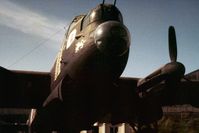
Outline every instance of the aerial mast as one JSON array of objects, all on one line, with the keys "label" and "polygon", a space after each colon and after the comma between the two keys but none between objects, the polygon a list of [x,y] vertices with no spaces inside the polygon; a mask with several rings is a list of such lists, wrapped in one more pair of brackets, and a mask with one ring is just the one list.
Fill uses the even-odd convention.
[{"label": "aerial mast", "polygon": [[116,1],[118,0],[114,0],[114,7],[116,5]]},{"label": "aerial mast", "polygon": [[[114,4],[113,4],[115,7],[117,0],[114,0]],[[102,5],[104,5],[105,1],[106,0],[103,0]]]},{"label": "aerial mast", "polygon": [[106,0],[103,0],[102,5],[104,5],[105,1]]}]

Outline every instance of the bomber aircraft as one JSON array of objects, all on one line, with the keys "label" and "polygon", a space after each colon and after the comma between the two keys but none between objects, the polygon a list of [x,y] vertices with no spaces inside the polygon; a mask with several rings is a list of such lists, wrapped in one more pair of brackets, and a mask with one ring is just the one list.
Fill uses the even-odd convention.
[{"label": "bomber aircraft", "polygon": [[72,21],[65,35],[64,40],[53,67],[50,72],[39,72],[12,70],[0,67],[0,108],[27,108],[32,109],[29,121],[29,124],[32,131],[45,133],[55,131],[64,132],[77,133],[83,130],[91,129],[94,122],[102,122],[115,124],[125,122],[133,126],[136,125],[139,127],[156,122],[163,116],[162,109],[163,106],[174,105],[191,104],[192,106],[199,107],[199,82],[195,81],[191,81],[186,78],[184,65],[177,61],[177,48],[175,30],[173,26],[169,26],[169,53],[171,61],[151,74],[142,79],[138,78],[128,78],[120,77],[125,68],[128,60],[130,41],[130,34],[127,27],[124,25],[122,15],[118,8],[113,4],[108,4],[104,3],[97,5],[94,9],[90,10],[88,14],[76,16]]}]

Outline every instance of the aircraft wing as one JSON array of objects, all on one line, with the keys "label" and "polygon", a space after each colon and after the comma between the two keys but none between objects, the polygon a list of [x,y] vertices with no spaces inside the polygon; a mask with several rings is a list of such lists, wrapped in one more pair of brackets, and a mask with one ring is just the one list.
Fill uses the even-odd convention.
[{"label": "aircraft wing", "polygon": [[136,88],[137,87],[137,83],[140,78],[128,77],[120,77],[118,81],[118,84],[123,88]]},{"label": "aircraft wing", "polygon": [[[163,104],[164,106],[171,105],[176,105],[189,104],[195,107],[199,107],[199,81],[181,81],[177,86],[176,88],[172,88],[173,90],[174,91],[170,90],[166,92],[165,93],[165,94],[161,94],[163,97]],[[162,92],[164,93],[164,91]]]},{"label": "aircraft wing", "polygon": [[[139,97],[137,85],[137,82],[141,79],[133,78],[120,78],[118,82],[119,89],[118,93],[119,91],[120,100],[116,101],[119,103],[119,109],[117,108],[120,112],[116,112],[116,116],[120,115],[122,111],[122,116],[126,116],[125,118],[128,120],[135,118],[131,115],[134,114],[138,114],[139,118],[139,121],[143,123],[149,123],[158,120],[162,117],[162,111],[161,106],[181,105],[185,104],[189,104],[195,107],[199,107],[199,81],[197,80],[193,81],[184,80],[180,81],[177,85],[173,84],[171,86],[164,82],[162,82],[159,84],[154,85],[152,90],[148,92],[146,92],[146,96],[142,97]],[[149,90],[151,89],[150,87]]]},{"label": "aircraft wing", "polygon": [[50,92],[50,73],[35,72],[23,71],[11,71],[6,69],[2,67],[0,67],[0,107],[3,108],[37,108],[41,107],[45,99],[46,99]]},{"label": "aircraft wing", "polygon": [[[136,93],[137,89],[137,83],[139,79],[140,78],[126,77],[120,77],[118,81],[117,82],[116,87],[120,88],[119,89],[119,92],[121,96],[122,99],[125,99],[129,97],[133,96],[133,100],[136,94],[137,95]],[[130,96],[127,96],[128,95]]]},{"label": "aircraft wing", "polygon": [[[193,80],[189,79],[191,80],[182,80],[176,85],[166,86],[168,85],[164,82],[154,86],[153,89],[145,98],[149,100],[152,99],[157,99],[155,100],[159,101],[160,105],[164,106],[177,105],[189,104],[195,107],[199,107],[199,80]],[[135,101],[138,97],[137,88],[136,88],[139,78],[120,78],[118,84],[126,96],[123,97],[125,100],[128,96],[126,95],[130,95],[130,93],[132,93],[131,96],[133,96],[133,98]]]}]

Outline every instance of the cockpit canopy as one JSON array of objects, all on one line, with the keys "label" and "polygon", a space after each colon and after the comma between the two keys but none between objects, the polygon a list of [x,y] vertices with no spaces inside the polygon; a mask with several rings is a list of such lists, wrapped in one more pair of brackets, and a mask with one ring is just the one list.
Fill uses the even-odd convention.
[{"label": "cockpit canopy", "polygon": [[108,4],[101,4],[99,5],[88,13],[84,19],[84,24],[82,25],[86,26],[96,21],[103,21],[101,22],[111,20],[118,21],[122,23],[123,23],[123,20],[122,15],[116,6]]}]

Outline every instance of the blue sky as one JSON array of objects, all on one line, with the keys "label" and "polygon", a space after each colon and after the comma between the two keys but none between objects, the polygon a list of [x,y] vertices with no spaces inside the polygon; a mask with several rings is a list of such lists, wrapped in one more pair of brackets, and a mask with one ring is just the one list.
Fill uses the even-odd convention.
[{"label": "blue sky", "polygon": [[[131,44],[129,60],[126,68],[122,76],[135,77],[143,77],[155,70],[169,61],[168,46],[168,29],[169,25],[175,26],[178,46],[178,61],[182,62],[186,67],[186,73],[188,73],[199,68],[199,18],[199,0],[117,0],[117,7],[119,8],[123,15],[125,25],[128,27],[131,34]],[[89,10],[98,4],[103,0],[33,0],[0,0],[0,66],[12,69],[38,71],[50,71],[51,68],[55,60],[56,55],[59,50],[62,39],[66,28],[75,15],[86,14]],[[107,3],[111,3],[113,0],[107,0]]]}]

